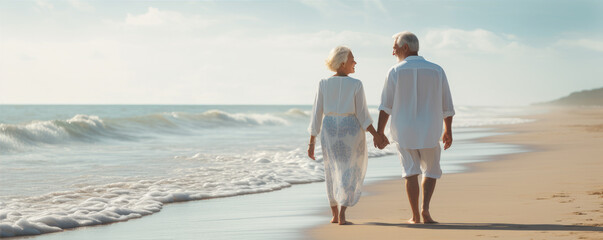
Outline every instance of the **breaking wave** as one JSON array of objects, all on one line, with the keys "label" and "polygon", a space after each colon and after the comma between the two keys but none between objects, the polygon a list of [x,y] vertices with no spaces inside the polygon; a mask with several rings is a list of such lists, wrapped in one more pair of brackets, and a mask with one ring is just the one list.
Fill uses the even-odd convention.
[{"label": "breaking wave", "polygon": [[211,110],[201,113],[187,113],[177,112],[161,113],[127,118],[103,119],[97,116],[79,114],[67,120],[34,121],[18,124],[0,124],[0,152],[19,150],[32,146],[51,145],[80,142],[95,142],[107,140],[134,140],[150,134],[182,134],[197,130],[211,129],[229,127],[247,127],[288,125],[287,116],[305,114],[302,110],[292,109],[285,113],[279,114],[229,113],[217,110]]}]

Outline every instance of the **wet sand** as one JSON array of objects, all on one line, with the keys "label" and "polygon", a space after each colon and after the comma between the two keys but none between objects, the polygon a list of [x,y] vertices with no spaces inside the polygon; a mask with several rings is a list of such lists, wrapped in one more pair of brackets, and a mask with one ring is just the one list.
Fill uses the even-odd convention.
[{"label": "wet sand", "polygon": [[355,225],[341,226],[327,223],[307,231],[308,235],[315,239],[527,239],[603,239],[603,107],[589,108],[554,108],[546,113],[528,117],[537,121],[516,125],[496,126],[497,131],[505,134],[479,139],[483,142],[492,143],[521,144],[532,151],[499,156],[495,160],[469,164],[470,172],[454,174],[446,174],[438,181],[431,205],[431,214],[440,224],[406,224],[411,215],[402,180],[388,180],[367,185],[365,189],[368,193],[357,205],[349,209],[348,218]]}]

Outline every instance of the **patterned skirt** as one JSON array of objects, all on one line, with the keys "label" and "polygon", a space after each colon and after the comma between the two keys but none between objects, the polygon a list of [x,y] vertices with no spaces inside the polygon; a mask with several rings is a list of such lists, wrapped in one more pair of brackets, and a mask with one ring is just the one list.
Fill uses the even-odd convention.
[{"label": "patterned skirt", "polygon": [[368,156],[367,152],[365,131],[361,127],[355,115],[351,114],[347,115],[326,115],[323,119],[323,130],[321,134],[321,143],[323,156],[325,167],[325,179],[327,187],[327,195],[331,206],[352,206],[356,204],[360,198],[362,186],[366,172]]}]

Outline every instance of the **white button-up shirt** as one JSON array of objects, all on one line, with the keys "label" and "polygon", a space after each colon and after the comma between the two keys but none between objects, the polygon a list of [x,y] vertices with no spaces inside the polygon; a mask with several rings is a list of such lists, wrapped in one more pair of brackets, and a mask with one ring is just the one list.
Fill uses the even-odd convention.
[{"label": "white button-up shirt", "polygon": [[395,65],[390,69],[383,89],[380,109],[391,115],[392,121],[390,126],[392,138],[403,148],[412,149],[419,149],[436,147],[441,136],[443,125],[443,119],[455,114],[448,82],[445,74],[442,68],[436,64],[426,61],[422,56],[409,56],[401,62]]},{"label": "white button-up shirt", "polygon": [[360,80],[346,76],[334,76],[320,81],[313,108],[310,125],[308,130],[312,136],[317,136],[320,132],[322,123],[323,115],[355,115],[363,129],[366,130],[373,122],[368,109],[362,83]]}]

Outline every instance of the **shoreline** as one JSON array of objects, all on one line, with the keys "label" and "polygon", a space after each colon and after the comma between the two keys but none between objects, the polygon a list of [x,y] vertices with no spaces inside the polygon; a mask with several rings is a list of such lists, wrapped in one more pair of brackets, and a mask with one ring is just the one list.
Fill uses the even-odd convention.
[{"label": "shoreline", "polygon": [[[322,222],[324,211],[328,204],[324,190],[324,181],[306,184],[296,184],[292,187],[266,193],[174,203],[165,205],[161,211],[152,215],[127,221],[65,230],[60,232],[36,235],[14,237],[9,239],[92,239],[122,238],[135,239],[161,239],[173,237],[178,238],[188,238],[200,234],[216,239],[230,239],[235,238],[256,239],[306,239],[303,233],[308,229],[319,226]],[[400,173],[400,164],[396,154],[373,158],[369,163],[370,170],[365,181],[369,184],[389,179],[395,179]],[[456,141],[467,142],[470,146],[478,147],[484,144],[475,142],[476,136],[493,135],[492,128],[474,128],[462,131],[464,135],[458,137]],[[466,171],[457,163],[448,166],[447,172]],[[278,222],[262,224],[256,227],[257,222],[272,221]],[[457,154],[464,155],[470,150],[460,150]],[[363,197],[371,193],[364,192]],[[512,151],[505,148],[501,151]],[[492,144],[500,147],[502,144]],[[267,209],[268,205],[275,206]],[[295,199],[291,199],[292,193]]]},{"label": "shoreline", "polygon": [[[293,187],[266,193],[184,202],[176,204],[167,204],[160,212],[144,217],[114,224],[107,224],[71,229],[55,233],[15,237],[15,239],[102,239],[119,237],[131,239],[188,238],[198,235],[210,236],[214,239],[228,239],[245,237],[247,239],[306,239],[308,230],[322,226],[323,219],[330,214],[325,210],[327,205],[323,182],[304,184],[295,184]],[[524,152],[515,144],[505,144],[494,141],[490,143],[480,140],[486,138],[507,135],[508,131],[496,131],[501,127],[514,125],[495,125],[467,128],[462,131],[457,131],[456,144],[463,144],[464,148],[452,149],[446,152],[449,168],[444,173],[448,176],[475,171],[472,167],[482,161],[490,162],[509,152]],[[375,158],[370,161],[363,198],[378,196],[378,192],[370,190],[372,185],[379,185],[383,182],[392,181],[399,185],[400,165],[397,154]],[[355,213],[355,208],[349,208],[348,216],[352,221],[360,215]],[[471,153],[472,158],[459,158],[467,153]],[[301,196],[291,202],[291,194]],[[483,148],[492,147],[493,151],[484,152]],[[256,226],[258,222],[264,222],[261,227]],[[277,206],[266,209],[267,205]],[[270,219],[279,223],[269,223]]]},{"label": "shoreline", "polygon": [[[597,170],[603,169],[603,162],[597,161],[603,154],[596,146],[603,144],[603,124],[599,119],[603,119],[603,108],[548,108],[548,112],[525,116],[521,118],[537,120],[531,122],[509,125],[487,126],[497,135],[478,138],[477,142],[519,145],[527,151],[490,156],[488,161],[463,164],[467,169],[461,173],[446,174],[439,180],[432,201],[431,214],[440,224],[407,224],[406,221],[411,215],[402,180],[386,180],[366,185],[364,191],[369,193],[354,207],[348,209],[348,217],[355,225],[341,226],[325,223],[307,230],[305,234],[313,239],[398,239],[402,237],[412,239],[467,239],[484,238],[555,239],[578,238],[583,239],[599,239],[603,237],[603,179]],[[576,163],[567,168],[561,158],[567,155],[577,155]],[[554,143],[557,135],[567,135],[572,144]],[[558,174],[566,170],[565,178],[552,176],[549,172]],[[587,179],[580,179],[580,173],[589,172]]]}]

